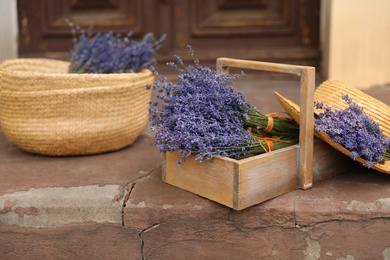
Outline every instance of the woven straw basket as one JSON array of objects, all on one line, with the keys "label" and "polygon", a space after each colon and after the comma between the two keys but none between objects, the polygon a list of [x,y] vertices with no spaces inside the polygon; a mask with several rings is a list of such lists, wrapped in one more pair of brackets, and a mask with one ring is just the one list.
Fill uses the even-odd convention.
[{"label": "woven straw basket", "polygon": [[13,59],[4,61],[0,65],[1,88],[0,105],[0,119],[2,130],[8,139],[23,150],[33,153],[56,156],[93,154],[117,150],[133,143],[143,130],[147,123],[148,117],[147,104],[151,97],[151,90],[146,90],[145,86],[154,82],[154,77],[151,71],[146,69],[136,73],[108,74],[68,74],[68,62],[45,59]]},{"label": "woven straw basket", "polygon": [[[362,106],[367,114],[372,117],[374,121],[380,125],[380,129],[386,137],[390,138],[390,107],[376,99],[349,85],[343,82],[335,80],[329,80],[322,83],[315,91],[315,100],[328,104],[333,109],[344,109],[349,106],[342,100],[342,94],[349,94],[353,101]],[[290,100],[275,92],[277,98],[287,112],[295,121],[299,123],[299,119],[300,107]],[[348,156],[351,152],[331,140],[329,136],[322,132],[315,131],[315,135],[346,155]],[[390,174],[390,161],[385,161],[385,164],[377,164],[372,166],[373,169],[389,174]],[[365,160],[358,158],[355,160],[363,164],[364,164]],[[316,113],[320,113],[320,110],[315,110]]]}]

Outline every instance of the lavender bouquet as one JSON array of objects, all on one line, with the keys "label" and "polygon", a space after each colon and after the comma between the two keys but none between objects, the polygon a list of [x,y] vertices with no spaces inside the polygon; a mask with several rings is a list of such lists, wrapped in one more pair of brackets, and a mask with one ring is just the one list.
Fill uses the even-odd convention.
[{"label": "lavender bouquet", "polygon": [[[178,151],[181,156],[180,164],[187,157],[196,156],[196,160],[210,159],[215,156],[221,156],[235,158],[249,154],[257,154],[269,151],[271,145],[276,149],[297,143],[298,139],[296,135],[296,142],[288,140],[281,141],[279,137],[272,136],[272,132],[266,133],[261,131],[267,123],[256,119],[252,115],[261,116],[260,112],[247,101],[243,93],[234,91],[232,77],[228,74],[217,74],[215,70],[200,65],[198,60],[194,59],[195,66],[190,65],[185,67],[181,58],[175,55],[176,62],[169,62],[168,65],[179,72],[178,83],[174,83],[167,81],[166,77],[159,77],[153,86],[147,86],[158,92],[157,97],[161,104],[157,102],[151,102],[150,115],[150,130],[155,139],[155,143],[162,153]],[[191,47],[187,45],[190,55],[194,53]],[[298,130],[299,125],[290,122]],[[152,68],[156,76],[159,73]],[[233,78],[238,78],[237,74]],[[255,136],[251,132],[256,132]]]},{"label": "lavender bouquet", "polygon": [[317,101],[315,103],[315,107],[318,109],[323,109],[324,111],[318,115],[315,121],[315,126],[317,131],[323,132],[329,136],[333,141],[339,144],[351,152],[350,157],[354,159],[359,157],[366,160],[365,166],[369,168],[374,164],[383,163],[383,160],[390,160],[390,139],[383,135],[378,124],[374,122],[372,118],[364,112],[362,107],[357,104],[347,95],[343,95],[342,99],[348,104],[348,108],[341,110],[336,110],[332,111],[330,106],[326,105]]},{"label": "lavender bouquet", "polygon": [[[115,35],[111,32],[105,33],[99,33],[93,34],[91,26],[87,32],[78,26],[74,27],[72,23],[68,22],[72,29],[74,46],[71,53],[69,72],[72,73],[135,73],[156,63],[154,56],[156,52],[161,48],[161,44],[165,39],[165,33],[159,40],[155,40],[153,33],[146,34],[141,42],[130,40],[132,32],[123,37],[119,34]],[[75,34],[79,34],[78,38]]]}]

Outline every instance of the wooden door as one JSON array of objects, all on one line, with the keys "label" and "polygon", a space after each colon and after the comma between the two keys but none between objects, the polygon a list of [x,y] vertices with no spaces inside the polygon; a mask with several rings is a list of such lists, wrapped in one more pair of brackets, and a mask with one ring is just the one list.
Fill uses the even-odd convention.
[{"label": "wooden door", "polygon": [[164,33],[168,35],[163,48],[158,57],[160,64],[172,59],[173,54],[181,55],[185,59],[189,58],[185,48],[187,44],[193,45],[197,58],[203,63],[214,64],[217,57],[226,57],[266,61],[283,62],[297,64],[318,66],[320,60],[319,43],[319,0],[165,0],[18,0],[18,14],[20,34],[19,51],[21,57],[32,56],[41,56],[65,59],[69,56],[68,52],[72,45],[70,29],[64,21],[66,17],[83,27],[93,25],[96,31],[111,31],[124,34],[133,30],[135,39],[141,39],[146,32],[154,32],[157,37]]}]

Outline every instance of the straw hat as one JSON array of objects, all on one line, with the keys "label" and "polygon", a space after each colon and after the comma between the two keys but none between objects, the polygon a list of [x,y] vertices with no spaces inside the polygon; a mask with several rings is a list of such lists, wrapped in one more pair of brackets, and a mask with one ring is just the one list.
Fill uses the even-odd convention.
[{"label": "straw hat", "polygon": [[[390,107],[382,102],[343,82],[336,80],[327,80],[318,87],[315,92],[315,100],[329,105],[333,109],[344,109],[349,106],[342,100],[342,94],[349,94],[352,100],[364,108],[365,113],[372,117],[375,122],[379,124],[381,130],[386,137],[390,139]],[[287,112],[295,121],[299,123],[300,107],[290,100],[275,92],[276,97]],[[322,132],[315,131],[315,136],[316,136],[349,157],[350,152],[346,149],[338,144],[332,141],[328,135]],[[372,166],[373,169],[389,174],[390,174],[390,161],[385,161],[385,164],[377,164]],[[365,160],[358,158],[355,160],[363,164],[364,164]],[[316,113],[320,113],[322,111],[314,109]]]}]

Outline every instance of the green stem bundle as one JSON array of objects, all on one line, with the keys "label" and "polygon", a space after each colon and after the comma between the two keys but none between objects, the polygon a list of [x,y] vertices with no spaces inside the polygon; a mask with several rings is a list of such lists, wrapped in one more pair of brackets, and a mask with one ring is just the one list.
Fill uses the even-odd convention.
[{"label": "green stem bundle", "polygon": [[[253,138],[257,139],[255,143],[251,148],[250,153],[255,154],[259,154],[273,150],[284,148],[289,146],[294,145],[299,143],[299,125],[293,121],[286,118],[273,116],[270,120],[270,116],[262,114],[256,109],[251,109],[248,115],[248,119],[245,125],[245,127],[251,131],[253,135]],[[272,120],[271,127],[270,127],[269,123],[269,121]],[[269,148],[272,146],[272,149]]]}]

